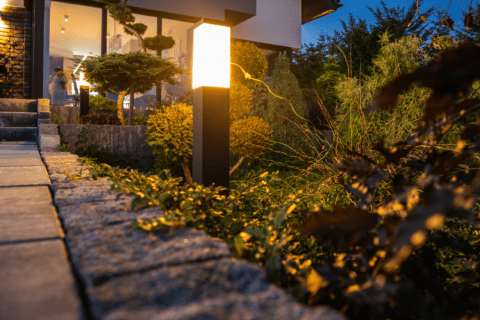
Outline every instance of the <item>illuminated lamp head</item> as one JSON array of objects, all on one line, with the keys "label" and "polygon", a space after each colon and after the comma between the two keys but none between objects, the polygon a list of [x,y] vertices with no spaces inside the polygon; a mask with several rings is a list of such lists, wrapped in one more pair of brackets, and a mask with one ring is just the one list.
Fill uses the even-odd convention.
[{"label": "illuminated lamp head", "polygon": [[216,25],[208,23],[203,23],[193,30],[193,57],[192,80],[192,89],[204,86],[209,87],[217,87],[230,88],[230,27]]}]

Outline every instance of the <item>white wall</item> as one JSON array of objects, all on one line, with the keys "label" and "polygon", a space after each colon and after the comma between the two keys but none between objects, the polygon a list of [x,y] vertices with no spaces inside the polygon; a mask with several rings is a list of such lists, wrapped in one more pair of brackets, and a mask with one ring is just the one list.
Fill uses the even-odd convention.
[{"label": "white wall", "polygon": [[[5,2],[6,6],[13,6],[20,7],[24,7],[24,0],[6,0]],[[2,2],[1,0],[0,3]]]},{"label": "white wall", "polygon": [[232,38],[289,47],[295,50],[301,49],[301,0],[257,0],[257,8],[255,16],[239,24],[232,29]]},{"label": "white wall", "polygon": [[206,18],[224,21],[225,19],[225,9],[254,14],[254,0],[171,0],[167,1],[151,0],[131,0],[127,2],[128,6],[142,8],[159,11],[184,15],[202,18]]}]

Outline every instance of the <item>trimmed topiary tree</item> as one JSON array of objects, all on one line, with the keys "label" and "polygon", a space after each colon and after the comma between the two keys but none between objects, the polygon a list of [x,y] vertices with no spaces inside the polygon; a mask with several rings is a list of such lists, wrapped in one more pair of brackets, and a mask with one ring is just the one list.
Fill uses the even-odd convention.
[{"label": "trimmed topiary tree", "polygon": [[306,105],[302,98],[302,93],[295,76],[290,70],[290,64],[289,59],[286,54],[280,54],[275,61],[275,65],[270,85],[271,91],[276,95],[283,97],[284,99],[279,98],[273,95],[269,91],[267,109],[264,115],[266,122],[272,130],[274,140],[284,144],[289,147],[278,147],[280,150],[288,154],[292,154],[291,148],[297,151],[302,151],[307,150],[308,145],[304,131],[301,126],[305,125],[308,117],[308,110]]},{"label": "trimmed topiary tree", "polygon": [[[186,180],[189,185],[193,184],[190,167],[193,145],[193,110],[192,106],[182,103],[172,104],[166,108],[164,112],[157,111],[155,114],[151,115],[147,121],[147,143],[154,148],[153,153],[157,156],[155,162],[163,162],[165,157],[174,162],[181,162]],[[163,165],[160,163],[157,165]]]},{"label": "trimmed topiary tree", "polygon": [[[120,92],[117,101],[117,117],[123,122],[123,100],[128,91],[143,93],[151,89],[153,85],[161,86],[163,80],[173,85],[178,83],[173,77],[185,71],[178,67],[173,63],[165,59],[142,52],[132,52],[127,54],[110,53],[103,56],[93,57],[89,57],[82,62],[80,59],[72,59],[77,63],[81,63],[80,70],[85,73],[85,78],[88,82],[93,84],[93,90],[100,92],[109,92],[113,94]],[[129,124],[133,122],[133,108],[130,108]]]},{"label": "trimmed topiary tree", "polygon": [[[263,51],[250,42],[236,42],[231,44],[231,62],[239,65],[254,78],[262,80],[266,74],[268,66],[267,60]],[[231,65],[231,83],[239,82],[249,86],[254,83],[251,81],[247,81],[242,71],[236,65]]]}]

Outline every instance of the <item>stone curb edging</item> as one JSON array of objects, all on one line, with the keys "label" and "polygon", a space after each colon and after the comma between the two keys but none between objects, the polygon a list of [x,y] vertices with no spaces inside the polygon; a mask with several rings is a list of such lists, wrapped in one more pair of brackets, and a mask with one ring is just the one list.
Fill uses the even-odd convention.
[{"label": "stone curb edging", "polygon": [[136,212],[128,210],[133,196],[121,195],[116,202],[116,194],[110,191],[111,181],[105,176],[95,181],[91,178],[65,180],[65,175],[56,172],[64,172],[89,174],[88,168],[77,162],[77,156],[67,152],[58,152],[54,149],[42,148],[40,153],[52,181],[52,193],[65,234],[65,240],[75,272],[81,280],[88,301],[89,311],[93,319],[258,319],[346,320],[346,318],[330,307],[321,306],[313,308],[302,305],[281,288],[267,282],[263,268],[245,260],[237,260],[233,258],[225,242],[211,237],[201,230],[177,228],[149,234],[141,230],[129,228],[130,223],[138,218],[155,218],[162,214],[161,208],[149,208]]}]

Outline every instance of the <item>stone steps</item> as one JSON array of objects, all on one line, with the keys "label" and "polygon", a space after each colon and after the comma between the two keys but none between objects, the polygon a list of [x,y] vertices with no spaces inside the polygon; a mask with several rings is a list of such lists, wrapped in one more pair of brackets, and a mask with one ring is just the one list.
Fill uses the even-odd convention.
[{"label": "stone steps", "polygon": [[54,148],[60,144],[60,138],[56,126],[42,129],[42,126],[50,126],[50,107],[48,99],[40,99],[36,100],[28,99],[18,99],[0,98],[0,141],[37,141],[39,148]]}]

